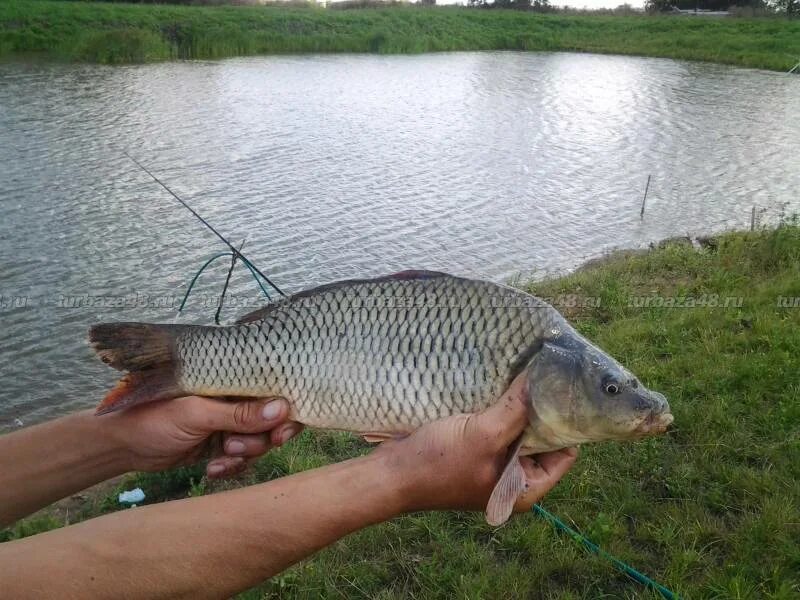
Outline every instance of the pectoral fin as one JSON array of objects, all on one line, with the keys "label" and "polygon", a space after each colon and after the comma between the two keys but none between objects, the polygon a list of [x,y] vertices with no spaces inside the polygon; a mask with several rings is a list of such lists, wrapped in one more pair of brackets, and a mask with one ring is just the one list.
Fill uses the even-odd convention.
[{"label": "pectoral fin", "polygon": [[489,525],[498,526],[506,522],[512,513],[516,501],[520,495],[526,491],[527,487],[526,477],[519,460],[519,455],[523,439],[522,433],[510,448],[506,465],[491,495],[486,508],[486,520]]}]

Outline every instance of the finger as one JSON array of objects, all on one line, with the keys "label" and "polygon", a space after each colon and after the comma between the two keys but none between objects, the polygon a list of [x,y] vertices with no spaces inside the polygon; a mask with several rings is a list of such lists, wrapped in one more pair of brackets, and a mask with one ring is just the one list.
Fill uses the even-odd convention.
[{"label": "finger", "polygon": [[199,427],[206,431],[225,431],[248,434],[268,432],[283,422],[289,417],[289,403],[283,399],[258,399],[238,401],[225,401],[206,398],[193,397],[186,400],[194,400],[192,407],[192,418]]},{"label": "finger", "polygon": [[553,479],[554,483],[560,480],[568,470],[572,467],[576,460],[578,455],[578,448],[565,448],[555,451],[543,453],[533,456],[536,462],[549,479]]},{"label": "finger", "polygon": [[301,424],[294,422],[288,422],[276,428],[270,432],[270,442],[272,446],[278,447],[285,443],[298,434],[303,430],[303,426]]},{"label": "finger", "polygon": [[543,473],[540,466],[530,457],[520,457],[519,459],[526,477],[526,485],[525,489],[516,500],[514,507],[514,513],[524,512],[530,510],[534,504],[540,500],[553,486],[548,485],[549,481],[542,482],[543,477]]},{"label": "finger", "polygon": [[577,451],[574,447],[541,454],[532,457],[523,457],[519,459],[525,473],[527,484],[526,490],[520,496],[515,504],[515,512],[527,511],[550,491],[573,465],[577,457]]},{"label": "finger", "polygon": [[520,462],[525,473],[527,484],[525,490],[520,496],[515,503],[514,512],[521,512],[530,510],[534,504],[540,501],[556,484],[558,480],[550,477],[547,474],[534,458],[530,457],[521,457]]},{"label": "finger", "polygon": [[270,449],[271,445],[269,439],[269,434],[234,434],[226,433],[223,445],[223,448],[226,455],[231,456],[256,457],[264,454]]},{"label": "finger", "polygon": [[517,376],[508,389],[497,402],[477,415],[476,420],[480,429],[497,440],[500,447],[507,447],[517,438],[527,424],[528,420],[527,380],[524,372]]},{"label": "finger", "polygon": [[244,457],[235,457],[221,456],[209,462],[206,467],[206,473],[209,479],[219,479],[231,476],[237,474],[247,466]]}]

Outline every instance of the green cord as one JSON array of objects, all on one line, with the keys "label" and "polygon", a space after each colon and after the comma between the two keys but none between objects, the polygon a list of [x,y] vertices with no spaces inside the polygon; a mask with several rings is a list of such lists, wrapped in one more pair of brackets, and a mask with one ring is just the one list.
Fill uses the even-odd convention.
[{"label": "green cord", "polygon": [[679,600],[679,596],[635,569],[601,549],[601,548],[564,523],[554,515],[546,510],[537,503],[532,507],[532,511],[542,517],[550,523],[557,529],[567,534],[574,540],[583,546],[591,552],[600,556],[608,560],[621,571],[640,583],[658,592],[661,596],[670,600]]},{"label": "green cord", "polygon": [[[234,254],[231,252],[223,252],[215,255],[208,259],[191,280],[180,306],[178,310],[179,314],[183,310],[191,292],[197,280],[204,270],[212,263],[218,259],[224,257],[230,257]],[[269,302],[271,298],[265,287],[250,261],[239,255],[239,257],[249,270]]]},{"label": "green cord", "polygon": [[250,261],[246,259],[240,255],[240,257],[251,273],[253,277],[259,285],[262,291],[266,297],[268,301],[271,301],[271,298],[268,292],[265,288],[257,272],[254,268]]},{"label": "green cord", "polygon": [[220,258],[226,256],[231,256],[231,253],[227,252],[228,253],[220,253],[215,255],[206,261],[205,263],[194,276],[189,285],[182,302],[178,310],[179,314],[183,310],[191,292],[197,280],[202,273],[211,263]]}]

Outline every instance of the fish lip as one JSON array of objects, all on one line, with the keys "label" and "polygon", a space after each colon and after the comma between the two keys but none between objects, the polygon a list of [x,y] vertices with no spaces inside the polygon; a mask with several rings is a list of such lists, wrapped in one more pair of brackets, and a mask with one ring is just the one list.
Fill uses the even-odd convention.
[{"label": "fish lip", "polygon": [[661,413],[650,413],[636,428],[635,433],[643,436],[664,433],[674,421],[674,416],[669,412],[663,412]]}]

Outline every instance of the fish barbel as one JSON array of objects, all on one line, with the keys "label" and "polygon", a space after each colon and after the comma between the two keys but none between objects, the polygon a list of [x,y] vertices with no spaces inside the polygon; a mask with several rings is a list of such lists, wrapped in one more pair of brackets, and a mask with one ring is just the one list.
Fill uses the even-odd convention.
[{"label": "fish barbel", "polygon": [[[590,441],[633,438],[664,431],[672,420],[665,397],[644,387],[623,367],[576,332],[552,306],[530,294],[497,284],[427,271],[408,271],[376,279],[343,281],[308,290],[269,305],[226,327],[132,323],[104,323],[91,327],[90,341],[103,362],[128,373],[97,408],[100,414],[145,402],[187,395],[287,398],[291,406],[291,419],[312,427],[353,431],[373,440],[408,433],[428,422],[454,414],[480,411],[496,401],[520,372],[527,370],[530,419],[510,461],[518,464],[516,456],[555,449]],[[507,467],[496,489],[502,508],[486,515],[492,523],[507,519],[519,490],[502,486],[503,478],[520,478]]]}]

